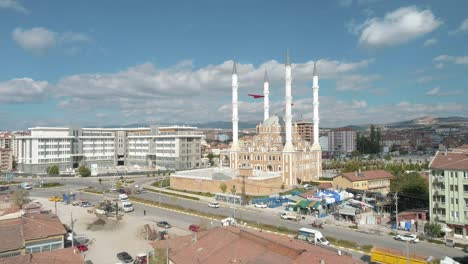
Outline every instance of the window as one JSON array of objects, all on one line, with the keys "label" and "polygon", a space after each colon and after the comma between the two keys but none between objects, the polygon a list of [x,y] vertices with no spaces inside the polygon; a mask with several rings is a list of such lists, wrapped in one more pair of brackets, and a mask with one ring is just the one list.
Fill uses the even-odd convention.
[{"label": "window", "polygon": [[464,192],[467,193],[468,193],[468,185],[463,185]]}]

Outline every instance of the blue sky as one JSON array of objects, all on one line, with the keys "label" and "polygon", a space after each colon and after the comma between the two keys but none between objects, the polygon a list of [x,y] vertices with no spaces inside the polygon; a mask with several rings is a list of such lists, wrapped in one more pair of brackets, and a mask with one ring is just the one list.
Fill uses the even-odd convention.
[{"label": "blue sky", "polygon": [[425,116],[468,116],[468,24],[468,1],[389,1],[367,0],[305,1],[52,1],[0,0],[0,130],[24,129],[33,126],[94,125],[118,125],[136,123],[194,123],[231,120],[231,71],[233,58],[238,62],[240,105],[239,113],[241,121],[262,120],[262,101],[250,99],[246,93],[262,93],[264,71],[268,70],[270,78],[271,113],[282,114],[284,102],[284,64],[286,49],[290,49],[293,66],[293,113],[295,119],[312,119],[312,63],[318,61],[320,84],[320,116],[322,125],[334,127],[351,124],[392,122]]}]

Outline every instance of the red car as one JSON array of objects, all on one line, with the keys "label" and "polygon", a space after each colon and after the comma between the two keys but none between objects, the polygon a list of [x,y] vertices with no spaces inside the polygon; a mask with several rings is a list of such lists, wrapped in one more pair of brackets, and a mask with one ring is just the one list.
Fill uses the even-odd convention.
[{"label": "red car", "polygon": [[193,232],[198,232],[200,228],[200,226],[193,224],[191,225],[190,225],[188,229]]},{"label": "red car", "polygon": [[88,251],[88,247],[86,245],[82,244],[78,244],[77,246],[76,244],[76,248],[81,252]]}]

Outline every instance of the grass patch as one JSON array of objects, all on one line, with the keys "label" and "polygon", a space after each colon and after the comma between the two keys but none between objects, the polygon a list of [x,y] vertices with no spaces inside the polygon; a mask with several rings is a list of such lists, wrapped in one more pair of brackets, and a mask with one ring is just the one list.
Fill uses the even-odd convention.
[{"label": "grass patch", "polygon": [[214,197],[215,195],[208,192],[196,192],[192,191],[180,190],[173,189],[169,187],[166,189],[171,190],[187,193],[201,196],[210,197]]},{"label": "grass patch", "polygon": [[339,239],[332,237],[326,237],[326,238],[332,245],[337,246],[341,246],[347,248],[352,248],[358,250],[360,250],[366,252],[370,252],[371,248],[372,250],[373,245],[361,245],[355,242],[346,240]]},{"label": "grass patch", "polygon": [[293,192],[300,192],[300,193],[304,192],[304,189],[295,188],[284,192],[282,192],[278,194],[282,196],[284,195],[288,195],[292,193]]},{"label": "grass patch", "polygon": [[398,234],[394,232],[389,232],[388,235],[392,236],[396,236]]},{"label": "grass patch", "polygon": [[82,189],[82,191],[96,194],[103,194],[103,191],[95,189],[96,188],[89,187],[88,188]]},{"label": "grass patch", "polygon": [[432,239],[427,239],[428,242],[438,244],[445,244],[445,242],[440,240]]},{"label": "grass patch", "polygon": [[325,177],[321,177],[320,176],[319,181],[327,181],[331,182],[334,180],[331,178]]},{"label": "grass patch", "polygon": [[358,226],[356,225],[351,225],[353,226],[349,226],[349,228],[354,229],[358,229]]},{"label": "grass patch", "polygon": [[11,185],[20,184],[21,182],[12,181],[8,182],[4,181],[0,181],[0,185]]},{"label": "grass patch", "polygon": [[170,185],[170,178],[165,178],[165,179],[158,181],[153,182],[151,185],[151,186],[159,188],[162,187],[169,187]]},{"label": "grass patch", "polygon": [[65,185],[57,182],[47,182],[49,183],[44,183],[39,187],[37,188],[50,188],[63,186]]},{"label": "grass patch", "polygon": [[162,191],[146,188],[144,188],[144,190],[156,193],[159,193],[172,196],[188,199],[193,200],[199,201],[200,199],[201,198],[186,195],[178,194],[170,192]]}]

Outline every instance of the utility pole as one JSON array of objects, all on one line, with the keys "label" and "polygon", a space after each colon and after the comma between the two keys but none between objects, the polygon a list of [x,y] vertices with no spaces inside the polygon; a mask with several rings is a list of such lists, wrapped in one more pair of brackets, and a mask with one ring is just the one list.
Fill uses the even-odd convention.
[{"label": "utility pole", "polygon": [[399,226],[398,215],[398,192],[395,193],[395,197],[396,213],[396,234],[398,235]]}]

